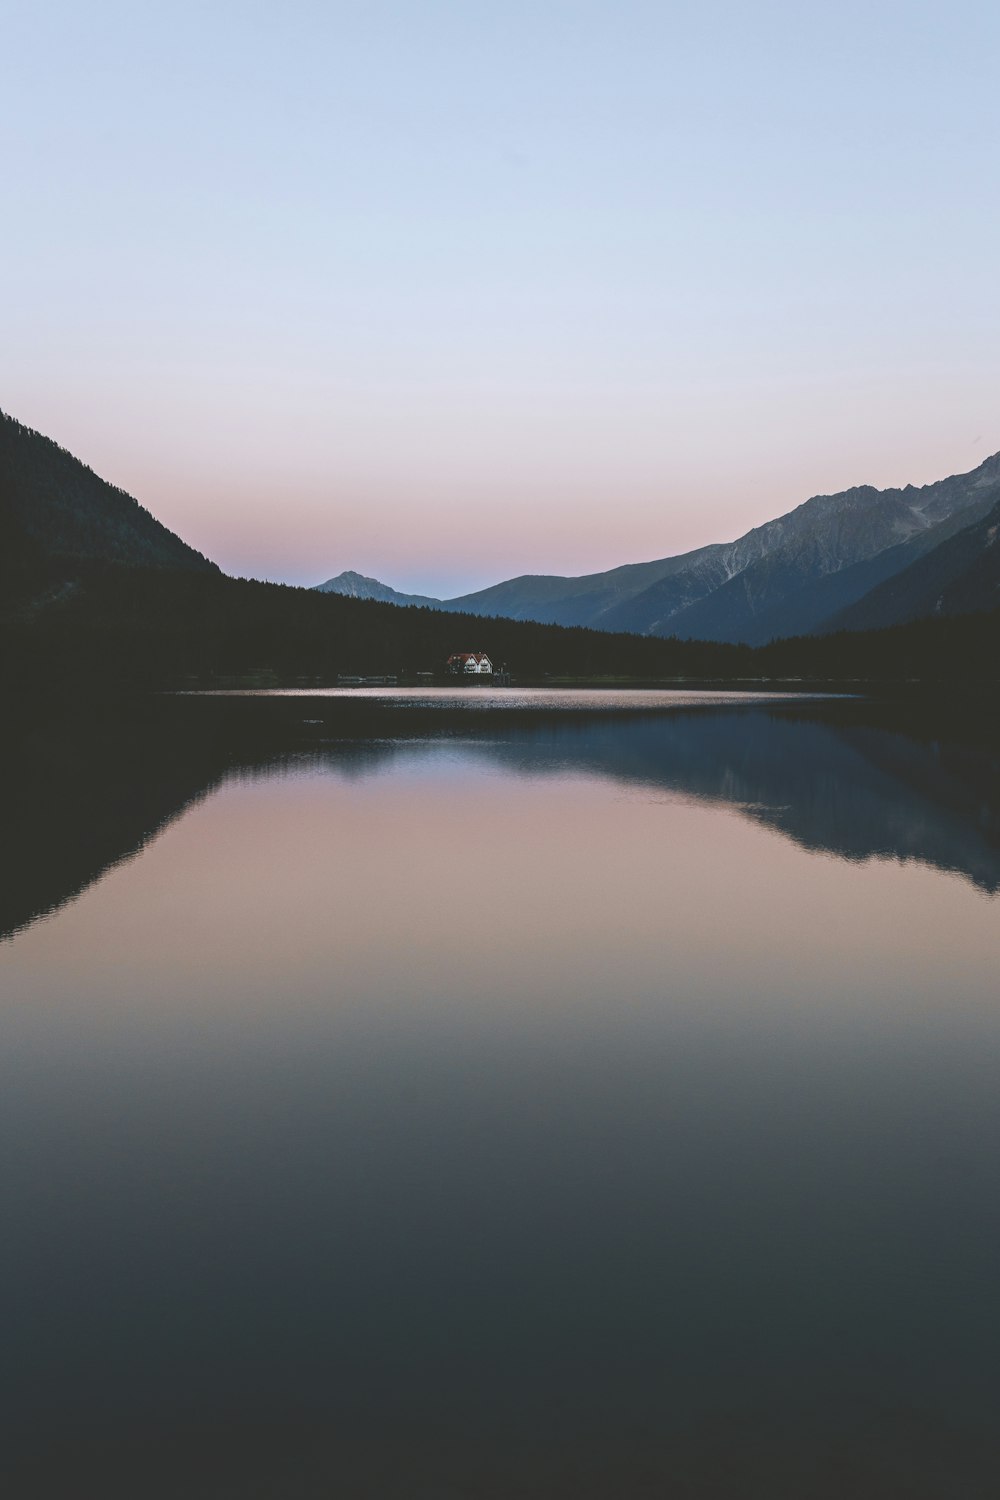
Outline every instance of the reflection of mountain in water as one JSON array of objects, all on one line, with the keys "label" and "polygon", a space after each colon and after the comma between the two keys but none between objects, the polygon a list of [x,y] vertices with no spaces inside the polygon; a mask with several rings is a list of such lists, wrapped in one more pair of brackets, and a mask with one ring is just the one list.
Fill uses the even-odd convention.
[{"label": "reflection of mountain in water", "polygon": [[572,768],[733,806],[809,848],[857,860],[878,857],[914,860],[964,874],[985,890],[1000,890],[1000,760],[986,751],[915,739],[909,735],[864,723],[839,723],[828,709],[818,718],[754,709],[731,712],[694,712],[618,724],[560,725],[538,734],[491,743],[489,753],[526,773]]},{"label": "reflection of mountain in water", "polygon": [[102,724],[80,724],[72,717],[45,715],[0,752],[0,813],[4,834],[0,882],[0,939],[66,903],[111,867],[136,853],[169,822],[212,790],[219,780],[219,770],[199,745],[150,732],[149,726],[126,717],[107,718]]},{"label": "reflection of mountain in water", "polygon": [[478,718],[474,737],[462,712],[415,718],[406,711],[345,721],[342,706],[287,698],[261,712],[244,701],[237,715],[221,700],[204,700],[116,716],[104,713],[88,726],[50,713],[5,747],[0,762],[0,816],[6,834],[0,892],[0,937],[67,902],[109,868],[139,851],[163,826],[232,775],[321,763],[337,775],[369,777],[400,757],[438,753],[444,747],[493,760],[518,775],[585,773],[732,806],[808,848],[858,860],[877,856],[922,862],[964,875],[985,891],[1000,891],[1000,757],[966,733],[961,741],[901,728],[890,713],[847,703],[695,710],[614,717],[566,714]]}]

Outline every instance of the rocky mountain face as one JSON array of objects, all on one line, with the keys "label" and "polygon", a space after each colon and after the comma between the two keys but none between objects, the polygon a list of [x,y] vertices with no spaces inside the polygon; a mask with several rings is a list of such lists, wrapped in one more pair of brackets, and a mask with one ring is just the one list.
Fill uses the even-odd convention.
[{"label": "rocky mountain face", "polygon": [[101,479],[92,470],[54,442],[0,412],[0,544],[3,550],[3,565],[7,570],[92,561],[130,564],[138,566],[218,571],[215,565],[172,533],[125,491]]},{"label": "rocky mountain face", "polygon": [[[751,531],[733,543],[711,546],[662,562],[572,581],[579,586],[571,592],[560,579],[557,599],[549,596],[547,617],[564,623],[653,635],[762,644],[771,638],[821,629],[828,618],[864,596],[874,585],[906,566],[961,527],[978,520],[1000,496],[1000,454],[969,475],[955,476],[926,487],[881,491],[868,486],[810,500],[788,514]],[[463,600],[465,610],[505,613],[504,602],[514,593],[514,605],[524,612],[525,581],[516,580]],[[533,580],[540,594],[549,580]]]},{"label": "rocky mountain face", "polygon": [[650,635],[758,645],[776,637],[825,631],[864,596],[985,517],[1000,499],[1000,453],[970,472],[924,486],[880,491],[868,485],[815,498],[730,543],[711,545],[683,555],[577,577],[526,574],[446,602],[402,595],[371,579],[359,581],[381,592],[364,595],[400,603],[421,603],[451,611]]},{"label": "rocky mountain face", "polygon": [[332,593],[359,599],[371,599],[403,606],[425,606],[441,608],[441,601],[431,597],[402,593],[375,579],[348,570],[314,587],[317,592]]},{"label": "rocky mountain face", "polygon": [[863,630],[884,628],[935,614],[948,615],[1000,608],[1000,496],[984,517],[943,540],[936,547],[870,590],[860,601],[836,613],[826,625],[831,629]]},{"label": "rocky mountain face", "polygon": [[821,630],[832,615],[862,598],[873,586],[931,550],[956,531],[980,519],[1000,497],[1000,458],[998,454],[969,475],[957,476],[920,488],[880,491],[867,486],[812,499],[785,516],[776,519],[658,583],[601,621],[603,628],[630,629],[640,633],[761,644],[772,638]]}]

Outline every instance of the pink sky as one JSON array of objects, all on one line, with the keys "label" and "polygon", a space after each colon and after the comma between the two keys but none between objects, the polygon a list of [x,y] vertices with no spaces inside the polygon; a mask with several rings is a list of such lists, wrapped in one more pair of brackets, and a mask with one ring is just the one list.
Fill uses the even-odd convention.
[{"label": "pink sky", "polygon": [[[957,391],[952,412],[927,411],[924,423],[915,421],[916,404],[900,409],[897,392],[874,383],[853,392],[843,432],[822,414],[829,403],[844,413],[845,391],[808,391],[770,406],[773,392],[749,390],[719,414],[719,431],[709,431],[706,413],[688,408],[688,421],[664,419],[654,410],[600,414],[598,400],[551,397],[555,423],[522,408],[505,425],[481,412],[478,428],[455,418],[459,441],[396,427],[398,448],[382,452],[373,433],[339,439],[320,412],[264,419],[268,393],[198,407],[166,397],[151,410],[144,394],[124,393],[109,408],[105,391],[63,398],[26,392],[15,414],[58,439],[105,477],[129,490],[170,527],[231,572],[311,585],[350,567],[405,590],[448,596],[527,572],[584,573],[730,539],[809,498],[862,482],[885,486],[924,483],[977,466],[998,444],[1000,421],[991,429],[984,409],[978,431]],[[442,394],[438,413],[442,430],[451,414]]]}]

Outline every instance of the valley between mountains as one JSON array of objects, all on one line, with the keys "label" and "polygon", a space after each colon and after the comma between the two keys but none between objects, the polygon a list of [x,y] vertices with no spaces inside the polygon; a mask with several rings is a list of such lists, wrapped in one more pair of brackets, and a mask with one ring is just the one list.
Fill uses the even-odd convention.
[{"label": "valley between mountains", "polygon": [[0,679],[10,687],[105,685],[142,688],[251,677],[258,681],[329,680],[339,674],[439,675],[454,651],[481,650],[521,680],[754,681],[996,683],[1000,656],[1000,454],[970,472],[918,488],[879,491],[866,486],[813,500],[732,542],[578,578],[526,575],[450,601],[403,594],[355,573],[342,574],[314,590],[230,576],[178,537],[132,497],[45,436],[0,413]]}]

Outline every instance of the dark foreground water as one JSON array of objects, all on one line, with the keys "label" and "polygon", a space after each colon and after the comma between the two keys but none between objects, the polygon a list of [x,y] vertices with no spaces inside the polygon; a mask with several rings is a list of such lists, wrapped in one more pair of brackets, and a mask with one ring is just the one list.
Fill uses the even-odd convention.
[{"label": "dark foreground water", "polygon": [[155,718],[23,724],[5,759],[6,870],[0,905],[0,1183],[6,1493],[17,1496],[546,1497],[992,1497],[1000,1492],[1000,832],[997,747],[853,706],[724,702],[671,712],[563,712],[538,704],[475,718],[434,705],[345,718],[339,701],[291,700],[217,709],[193,702]]}]

